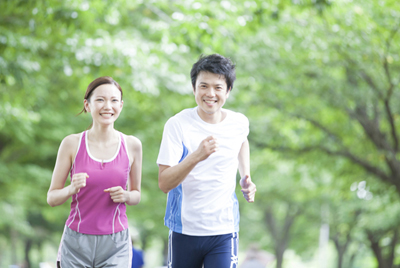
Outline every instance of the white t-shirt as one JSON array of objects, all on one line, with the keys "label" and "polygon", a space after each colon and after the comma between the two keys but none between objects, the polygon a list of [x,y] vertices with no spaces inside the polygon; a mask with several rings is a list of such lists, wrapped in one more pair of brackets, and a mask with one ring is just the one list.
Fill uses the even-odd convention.
[{"label": "white t-shirt", "polygon": [[238,163],[238,155],[242,145],[247,138],[249,131],[249,120],[242,114],[224,109],[227,115],[223,121],[217,124],[210,124],[205,122],[198,116],[197,107],[184,110],[169,119],[165,125],[160,149],[157,161],[158,165],[174,166],[181,162],[187,155],[197,150],[202,140],[211,135],[217,138],[219,150],[211,155],[205,160],[198,163],[181,184],[168,193],[167,207],[164,221],[165,225],[175,232],[190,235],[204,236],[225,234],[239,231],[239,214],[238,203],[235,192]]}]

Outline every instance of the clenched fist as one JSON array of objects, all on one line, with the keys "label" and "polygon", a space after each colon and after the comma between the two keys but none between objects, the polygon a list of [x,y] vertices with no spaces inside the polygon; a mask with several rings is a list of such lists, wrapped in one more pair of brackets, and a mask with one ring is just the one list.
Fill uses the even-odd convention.
[{"label": "clenched fist", "polygon": [[213,153],[219,150],[219,145],[217,140],[218,139],[212,136],[209,136],[201,142],[198,148],[195,152],[196,153],[197,153],[200,160],[201,161],[205,160],[206,159]]},{"label": "clenched fist", "polygon": [[117,187],[112,187],[104,190],[104,192],[106,192],[110,193],[110,196],[114,203],[123,203],[128,201],[129,199],[129,193],[124,190],[121,186],[115,186]]},{"label": "clenched fist", "polygon": [[86,179],[89,178],[88,174],[86,173],[77,173],[75,174],[74,174],[71,181],[72,193],[73,194],[75,194],[79,192],[81,188],[86,186]]}]

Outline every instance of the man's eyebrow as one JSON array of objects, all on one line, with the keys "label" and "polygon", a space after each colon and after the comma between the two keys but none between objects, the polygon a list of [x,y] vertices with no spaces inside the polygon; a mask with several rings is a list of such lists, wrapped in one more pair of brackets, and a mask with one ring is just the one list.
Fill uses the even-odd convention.
[{"label": "man's eyebrow", "polygon": [[[199,82],[199,84],[204,84],[208,85],[210,83],[204,82]],[[222,83],[217,83],[213,85],[221,86],[224,84]]]}]

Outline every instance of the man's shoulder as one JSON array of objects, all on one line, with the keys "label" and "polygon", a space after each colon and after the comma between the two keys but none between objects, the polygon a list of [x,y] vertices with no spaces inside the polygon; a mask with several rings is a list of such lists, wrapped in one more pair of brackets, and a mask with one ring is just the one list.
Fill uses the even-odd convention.
[{"label": "man's shoulder", "polygon": [[224,109],[227,113],[228,116],[236,122],[246,124],[248,124],[249,120],[248,119],[243,113],[237,112],[232,110]]},{"label": "man's shoulder", "polygon": [[188,108],[181,111],[170,118],[169,118],[168,122],[175,124],[183,123],[186,121],[191,119],[193,115],[193,112],[194,108]]},{"label": "man's shoulder", "polygon": [[183,118],[184,117],[191,117],[195,111],[195,108],[187,108],[183,110],[178,113],[174,116],[173,117]]}]

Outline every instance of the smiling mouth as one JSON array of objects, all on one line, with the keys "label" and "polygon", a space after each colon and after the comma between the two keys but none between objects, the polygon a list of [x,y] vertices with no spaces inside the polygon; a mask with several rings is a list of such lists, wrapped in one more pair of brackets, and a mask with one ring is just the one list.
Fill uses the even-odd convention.
[{"label": "smiling mouth", "polygon": [[100,115],[103,117],[111,117],[115,114],[105,113],[101,113]]},{"label": "smiling mouth", "polygon": [[213,104],[217,102],[217,100],[204,100],[205,103],[209,104]]}]

